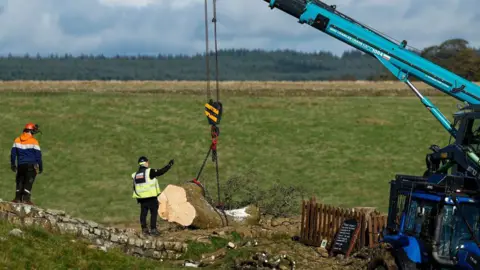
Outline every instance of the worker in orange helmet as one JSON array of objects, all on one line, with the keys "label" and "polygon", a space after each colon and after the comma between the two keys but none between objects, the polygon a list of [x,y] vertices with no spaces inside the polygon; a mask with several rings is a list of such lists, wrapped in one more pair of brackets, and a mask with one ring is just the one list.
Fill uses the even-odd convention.
[{"label": "worker in orange helmet", "polygon": [[15,199],[11,202],[20,203],[24,203],[32,205],[31,196],[32,186],[38,173],[39,175],[43,170],[42,155],[39,143],[34,135],[39,132],[39,125],[32,123],[25,124],[25,126],[22,134],[15,139],[11,151],[11,168],[13,172],[16,172],[16,192]]}]

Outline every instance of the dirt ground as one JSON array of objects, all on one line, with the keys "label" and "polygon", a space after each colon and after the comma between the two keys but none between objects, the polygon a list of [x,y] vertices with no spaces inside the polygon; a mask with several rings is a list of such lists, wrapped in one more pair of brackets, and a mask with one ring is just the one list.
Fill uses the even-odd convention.
[{"label": "dirt ground", "polygon": [[[159,219],[158,228],[161,234],[161,238],[167,241],[184,241],[191,240],[202,243],[210,243],[210,236],[227,236],[234,232],[242,236],[242,241],[236,242],[234,248],[221,248],[210,254],[203,254],[204,259],[197,261],[197,265],[200,261],[208,269],[222,269],[222,265],[229,250],[234,249],[238,256],[235,260],[236,269],[323,269],[327,270],[340,269],[366,269],[368,258],[364,251],[358,252],[354,251],[350,257],[346,258],[342,255],[330,257],[326,251],[319,248],[308,246],[301,243],[294,237],[299,235],[300,217],[279,219],[263,218],[259,226],[242,227],[238,228],[226,227],[216,229],[200,230],[188,229]],[[115,227],[139,230],[138,222],[128,224],[115,224]],[[183,265],[185,260],[175,262],[179,265]]]}]

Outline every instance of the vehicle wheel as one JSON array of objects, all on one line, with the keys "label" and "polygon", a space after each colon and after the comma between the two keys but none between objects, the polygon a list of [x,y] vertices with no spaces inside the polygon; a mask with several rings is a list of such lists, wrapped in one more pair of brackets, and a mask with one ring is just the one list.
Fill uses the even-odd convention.
[{"label": "vehicle wheel", "polygon": [[395,259],[392,255],[388,250],[381,250],[369,263],[367,269],[370,270],[400,270],[397,266]]},{"label": "vehicle wheel", "polygon": [[374,258],[368,265],[368,270],[397,270],[397,267],[395,266],[393,267],[389,266],[387,262],[382,258]]},{"label": "vehicle wheel", "polygon": [[405,252],[402,249],[395,253],[396,261],[397,266],[398,264],[398,270],[416,270],[417,268],[416,264],[410,260],[409,259]]}]

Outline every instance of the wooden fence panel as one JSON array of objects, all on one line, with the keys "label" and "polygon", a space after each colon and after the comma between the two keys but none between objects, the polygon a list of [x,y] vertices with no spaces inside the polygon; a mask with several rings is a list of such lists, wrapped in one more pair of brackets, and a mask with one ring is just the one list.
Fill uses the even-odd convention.
[{"label": "wooden fence panel", "polygon": [[369,243],[369,247],[374,247],[380,243],[381,239],[381,234],[386,227],[387,225],[387,215],[373,215],[369,218],[371,219],[371,223],[370,225],[371,229],[369,231],[369,236],[371,240]]},{"label": "wooden fence panel", "polygon": [[322,204],[318,204],[318,213],[316,218],[318,226],[317,229],[315,241],[317,243],[321,243],[322,241],[322,233],[320,229],[322,226],[323,222],[322,213],[323,209],[323,205]]},{"label": "wooden fence panel", "polygon": [[315,196],[308,201],[302,201],[302,215],[300,233],[300,242],[307,245],[319,247],[324,239],[328,241],[327,248],[328,249],[344,221],[351,218],[356,219],[360,227],[360,233],[354,244],[354,249],[359,249],[367,246],[372,247],[376,246],[381,239],[380,234],[386,228],[387,222],[387,216],[372,213],[368,215],[363,212],[354,211],[351,209],[346,209],[318,203],[317,204]]}]

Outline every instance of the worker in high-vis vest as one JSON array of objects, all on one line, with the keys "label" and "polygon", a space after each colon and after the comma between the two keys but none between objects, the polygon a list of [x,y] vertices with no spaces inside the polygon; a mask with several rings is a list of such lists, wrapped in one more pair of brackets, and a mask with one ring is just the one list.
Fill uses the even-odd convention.
[{"label": "worker in high-vis vest", "polygon": [[[142,232],[147,235],[159,235],[157,228],[157,220],[159,204],[157,197],[160,195],[161,191],[156,177],[163,175],[175,164],[173,159],[164,167],[160,169],[153,169],[149,168],[149,160],[144,155],[138,159],[139,169],[131,175],[133,180],[133,198],[137,199],[137,202],[141,204],[140,220]],[[150,231],[147,227],[147,216],[149,210],[151,215],[150,224]]]}]

